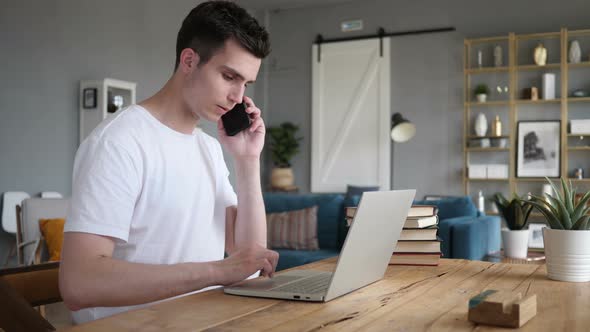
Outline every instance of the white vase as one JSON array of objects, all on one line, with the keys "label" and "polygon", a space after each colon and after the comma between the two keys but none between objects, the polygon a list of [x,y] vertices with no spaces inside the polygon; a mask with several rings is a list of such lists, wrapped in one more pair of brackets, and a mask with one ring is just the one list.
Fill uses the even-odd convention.
[{"label": "white vase", "polygon": [[534,63],[540,66],[544,66],[546,63],[547,55],[547,51],[545,47],[540,43],[534,50]]},{"label": "white vase", "polygon": [[528,249],[529,231],[528,229],[522,230],[510,230],[506,228],[502,230],[502,238],[504,251],[504,255],[511,258],[527,258]]},{"label": "white vase", "polygon": [[576,40],[575,40],[571,42],[569,52],[569,62],[572,63],[579,63],[581,60],[581,49],[578,41]]},{"label": "white vase", "polygon": [[494,63],[495,67],[500,67],[504,64],[503,63],[502,47],[499,45],[496,46],[495,46],[493,54],[494,54]]},{"label": "white vase", "polygon": [[483,113],[479,113],[477,117],[476,117],[474,129],[477,136],[481,137],[485,136],[488,128],[487,119]]},{"label": "white vase", "polygon": [[562,230],[543,228],[543,236],[546,259],[547,273],[549,278],[555,280],[573,282],[585,282],[590,281],[590,231],[586,230]]},{"label": "white vase", "polygon": [[486,102],[487,98],[487,94],[477,94],[476,96],[476,100],[481,103]]}]

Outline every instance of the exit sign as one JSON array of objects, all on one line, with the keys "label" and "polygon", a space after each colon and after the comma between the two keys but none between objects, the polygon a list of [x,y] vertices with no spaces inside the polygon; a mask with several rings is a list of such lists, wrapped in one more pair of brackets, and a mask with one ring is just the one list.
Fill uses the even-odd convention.
[{"label": "exit sign", "polygon": [[341,23],[341,30],[342,32],[346,32],[362,30],[363,28],[363,21],[359,19],[360,20],[355,20],[345,21]]}]

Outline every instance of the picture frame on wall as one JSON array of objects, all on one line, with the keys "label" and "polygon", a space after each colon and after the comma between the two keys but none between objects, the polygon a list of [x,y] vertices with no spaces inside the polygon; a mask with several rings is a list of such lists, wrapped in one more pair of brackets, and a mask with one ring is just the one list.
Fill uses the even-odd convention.
[{"label": "picture frame on wall", "polygon": [[95,88],[87,88],[83,89],[83,97],[82,95],[83,101],[83,108],[85,109],[89,109],[96,108],[97,106],[97,89]]},{"label": "picture frame on wall", "polygon": [[560,172],[561,150],[561,121],[554,120],[548,121],[519,121],[517,125],[517,143],[516,166],[516,176],[521,178],[524,177],[528,178],[543,177],[557,178],[561,176]]},{"label": "picture frame on wall", "polygon": [[529,229],[529,238],[528,247],[531,249],[535,249],[540,250],[544,249],[543,234],[543,228],[547,227],[547,225],[543,223],[529,223],[528,227]]}]

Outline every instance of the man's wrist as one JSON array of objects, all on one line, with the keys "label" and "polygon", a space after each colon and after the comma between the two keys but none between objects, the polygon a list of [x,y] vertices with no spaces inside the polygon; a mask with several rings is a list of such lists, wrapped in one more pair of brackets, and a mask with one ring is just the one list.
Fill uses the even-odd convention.
[{"label": "man's wrist", "polygon": [[195,263],[191,270],[192,274],[191,276],[191,280],[196,283],[197,289],[222,284],[221,278],[223,275],[220,271],[220,266],[218,266],[217,262],[205,262],[203,263]]}]

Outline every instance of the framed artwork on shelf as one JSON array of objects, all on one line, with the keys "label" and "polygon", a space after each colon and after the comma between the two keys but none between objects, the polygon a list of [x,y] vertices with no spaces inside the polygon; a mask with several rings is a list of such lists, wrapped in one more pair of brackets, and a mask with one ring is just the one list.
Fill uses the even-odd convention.
[{"label": "framed artwork on shelf", "polygon": [[83,89],[83,108],[87,109],[96,108],[97,106],[97,89],[95,88],[87,88]]},{"label": "framed artwork on shelf", "polygon": [[555,178],[560,177],[561,131],[561,121],[519,121],[517,127],[517,144],[516,167],[516,177],[548,177]]},{"label": "framed artwork on shelf", "polygon": [[547,224],[541,223],[529,223],[529,238],[528,247],[531,249],[544,249],[543,237],[543,233],[542,229],[548,226],[545,225]]}]

